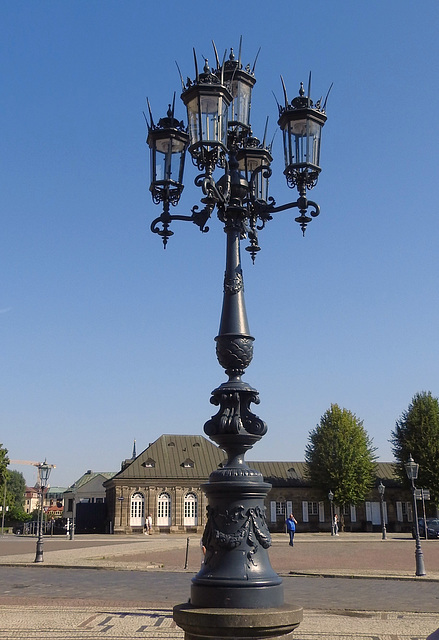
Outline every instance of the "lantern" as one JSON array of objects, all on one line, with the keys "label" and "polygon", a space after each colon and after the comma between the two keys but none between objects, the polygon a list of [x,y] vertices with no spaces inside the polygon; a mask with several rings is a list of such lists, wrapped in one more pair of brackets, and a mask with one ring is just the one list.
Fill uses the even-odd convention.
[{"label": "lantern", "polygon": [[257,139],[251,135],[244,139],[243,146],[238,150],[237,157],[240,171],[245,175],[246,179],[250,186],[251,197],[256,200],[267,202],[268,198],[268,184],[271,173],[270,165],[273,159],[270,152],[271,150]]},{"label": "lantern", "polygon": [[228,60],[224,65],[223,76],[224,82],[228,88],[233,98],[229,106],[228,121],[229,129],[234,128],[240,128],[249,131],[250,123],[251,92],[256,80],[250,69],[248,65],[244,71],[240,60],[236,60],[232,49]]},{"label": "lantern", "polygon": [[188,142],[188,137],[183,124],[174,118],[174,108],[169,105],[167,116],[160,119],[157,125],[154,125],[151,115],[151,121],[148,125],[148,134],[147,143],[151,151],[151,181],[150,190],[152,194],[153,201],[157,203],[168,200],[173,204],[177,204],[183,190],[183,177],[185,154]]},{"label": "lantern", "polygon": [[415,463],[415,462],[411,454],[410,455],[409,460],[404,464],[405,468],[408,479],[412,481],[416,480],[418,476],[419,466],[419,464]]},{"label": "lantern", "polygon": [[215,164],[221,150],[227,152],[227,122],[228,108],[232,100],[230,92],[221,82],[217,75],[211,71],[206,60],[203,73],[199,75],[197,70],[195,83],[189,82],[181,97],[187,109],[189,140],[189,153],[203,166],[207,160],[207,155],[211,154],[211,161]]},{"label": "lantern", "polygon": [[320,155],[321,130],[326,121],[327,117],[319,102],[314,106],[310,98],[306,96],[302,82],[298,97],[292,100],[291,105],[285,99],[285,107],[280,107],[280,117],[278,123],[283,133],[283,138],[285,162],[285,172],[288,185],[292,188],[297,185],[299,189],[312,188],[316,183],[321,169],[319,165]]}]

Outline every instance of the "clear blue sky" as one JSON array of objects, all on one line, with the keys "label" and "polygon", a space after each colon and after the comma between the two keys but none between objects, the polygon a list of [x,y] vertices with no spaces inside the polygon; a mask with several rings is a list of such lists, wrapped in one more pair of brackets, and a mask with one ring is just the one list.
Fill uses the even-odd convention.
[{"label": "clear blue sky", "polygon": [[[203,423],[217,410],[209,404],[210,391],[227,378],[214,357],[221,305],[225,236],[217,219],[203,236],[195,226],[177,222],[166,252],[148,225],[159,212],[149,196],[149,157],[143,112],[148,96],[156,119],[164,115],[174,92],[180,93],[179,65],[185,78],[193,75],[193,49],[212,60],[211,38],[220,52],[243,41],[243,61],[252,63],[260,46],[252,108],[253,131],[260,137],[268,114],[270,138],[277,127],[277,109],[273,93],[281,100],[281,73],[292,97],[312,69],[315,100],[334,82],[323,135],[320,182],[312,195],[323,211],[302,237],[293,212],[279,214],[260,235],[261,250],[253,267],[246,251],[243,256],[247,309],[256,352],[245,379],[260,391],[261,404],[254,411],[269,424],[269,432],[247,457],[251,459],[303,460],[308,435],[332,402],[346,407],[361,417],[382,461],[392,460],[389,434],[416,391],[427,390],[439,396],[438,267],[438,56],[437,35],[439,8],[437,1],[371,0],[364,2],[322,0],[238,3],[191,0],[165,3],[79,0],[60,2],[5,0],[0,4],[0,130],[1,279],[0,296],[1,368],[0,439],[13,459],[42,460],[58,465],[51,478],[52,485],[70,485],[86,470],[117,471],[136,438],[138,453],[163,433],[203,433]],[[271,193],[279,205],[297,197],[286,186],[282,172],[281,134],[276,133]],[[197,171],[187,162],[186,187],[178,212],[186,214],[202,195],[192,183]],[[18,467],[32,484],[36,478],[31,467]],[[177,117],[185,118],[183,103],[178,100]]]}]

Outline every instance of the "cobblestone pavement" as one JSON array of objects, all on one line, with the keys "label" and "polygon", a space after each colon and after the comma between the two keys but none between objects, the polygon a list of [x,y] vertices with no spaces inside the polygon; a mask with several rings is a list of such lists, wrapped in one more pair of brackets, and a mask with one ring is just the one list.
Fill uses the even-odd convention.
[{"label": "cobblestone pavement", "polygon": [[[101,640],[106,638],[130,640],[183,640],[184,634],[174,623],[171,609],[148,609],[96,607],[72,607],[64,606],[61,610],[55,606],[36,607],[28,606],[24,610],[18,606],[1,606],[0,640],[28,640],[39,638],[54,640]],[[311,610],[305,610],[303,621],[293,635],[294,640],[327,640],[335,638],[342,640],[424,640],[439,628],[439,614],[399,614],[391,612],[330,612]]]},{"label": "cobblestone pavement", "polygon": [[[36,538],[23,539],[5,535],[0,541],[0,611],[0,640],[44,638],[69,640],[106,638],[183,640],[183,633],[172,621],[172,606],[182,600],[180,595],[189,593],[190,574],[198,570],[200,562],[199,538],[180,536],[117,537],[113,536],[76,536],[75,540],[44,539],[44,563],[34,564]],[[287,585],[300,585],[304,609],[304,619],[292,637],[297,640],[326,640],[332,638],[356,640],[424,640],[432,633],[439,640],[439,568],[439,541],[422,541],[427,577],[415,577],[414,541],[408,536],[391,536],[383,542],[378,534],[345,534],[335,539],[323,534],[301,534],[292,550],[283,535],[274,535],[270,556],[274,569],[285,577],[286,593],[290,595]],[[86,589],[91,569],[108,569],[98,572],[107,583],[122,573],[129,578],[120,589],[117,597],[109,598],[111,584],[94,590],[95,598],[91,600]],[[56,597],[55,567],[85,568],[77,571],[64,571],[65,575],[73,576],[71,591],[63,598]],[[140,602],[129,593],[142,575],[156,583],[149,601]],[[368,610],[364,604],[373,591],[381,606]],[[21,570],[30,575],[34,590],[30,592],[21,577]],[[353,596],[345,597],[343,606],[335,606],[343,589]],[[312,576],[339,576],[323,580]],[[177,576],[188,584],[182,589]],[[81,580],[85,597],[74,598],[81,593]],[[360,578],[364,580],[346,580],[346,576]],[[292,578],[293,573],[309,577]],[[19,587],[13,591],[12,583]],[[116,568],[123,571],[107,571]]]}]

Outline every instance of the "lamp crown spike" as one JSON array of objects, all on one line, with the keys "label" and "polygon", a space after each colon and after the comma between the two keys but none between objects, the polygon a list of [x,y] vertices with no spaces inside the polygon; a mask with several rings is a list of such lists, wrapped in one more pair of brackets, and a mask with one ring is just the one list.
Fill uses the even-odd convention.
[{"label": "lamp crown spike", "polygon": [[286,88],[284,80],[282,75],[280,76],[283,90],[285,103],[285,108],[289,107],[288,106],[288,100]]}]

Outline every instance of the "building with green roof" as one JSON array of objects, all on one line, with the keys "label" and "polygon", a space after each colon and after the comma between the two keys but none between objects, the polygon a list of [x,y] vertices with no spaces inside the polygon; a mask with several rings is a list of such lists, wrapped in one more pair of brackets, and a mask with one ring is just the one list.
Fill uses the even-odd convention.
[{"label": "building with green roof", "polygon": [[[107,513],[109,529],[117,533],[139,533],[144,531],[146,518],[151,515],[154,532],[174,532],[201,533],[205,527],[207,500],[201,486],[208,480],[210,473],[225,462],[225,453],[204,436],[184,435],[162,435],[138,455],[123,461],[120,471],[102,483],[106,491]],[[302,461],[278,462],[248,462],[249,466],[261,472],[265,481],[272,485],[265,504],[268,525],[271,531],[283,531],[287,514],[293,512],[298,522],[298,531],[331,531],[330,503],[309,482],[306,472],[306,463]],[[393,463],[378,462],[377,467],[377,486],[381,478],[385,488],[383,508],[388,529],[395,531],[411,531],[413,516],[411,492],[402,487]],[[339,506],[333,505],[338,516],[342,516],[347,528],[353,531],[370,531],[381,528],[381,506],[378,492],[375,487],[367,501],[359,505],[346,505],[341,515]]]}]

